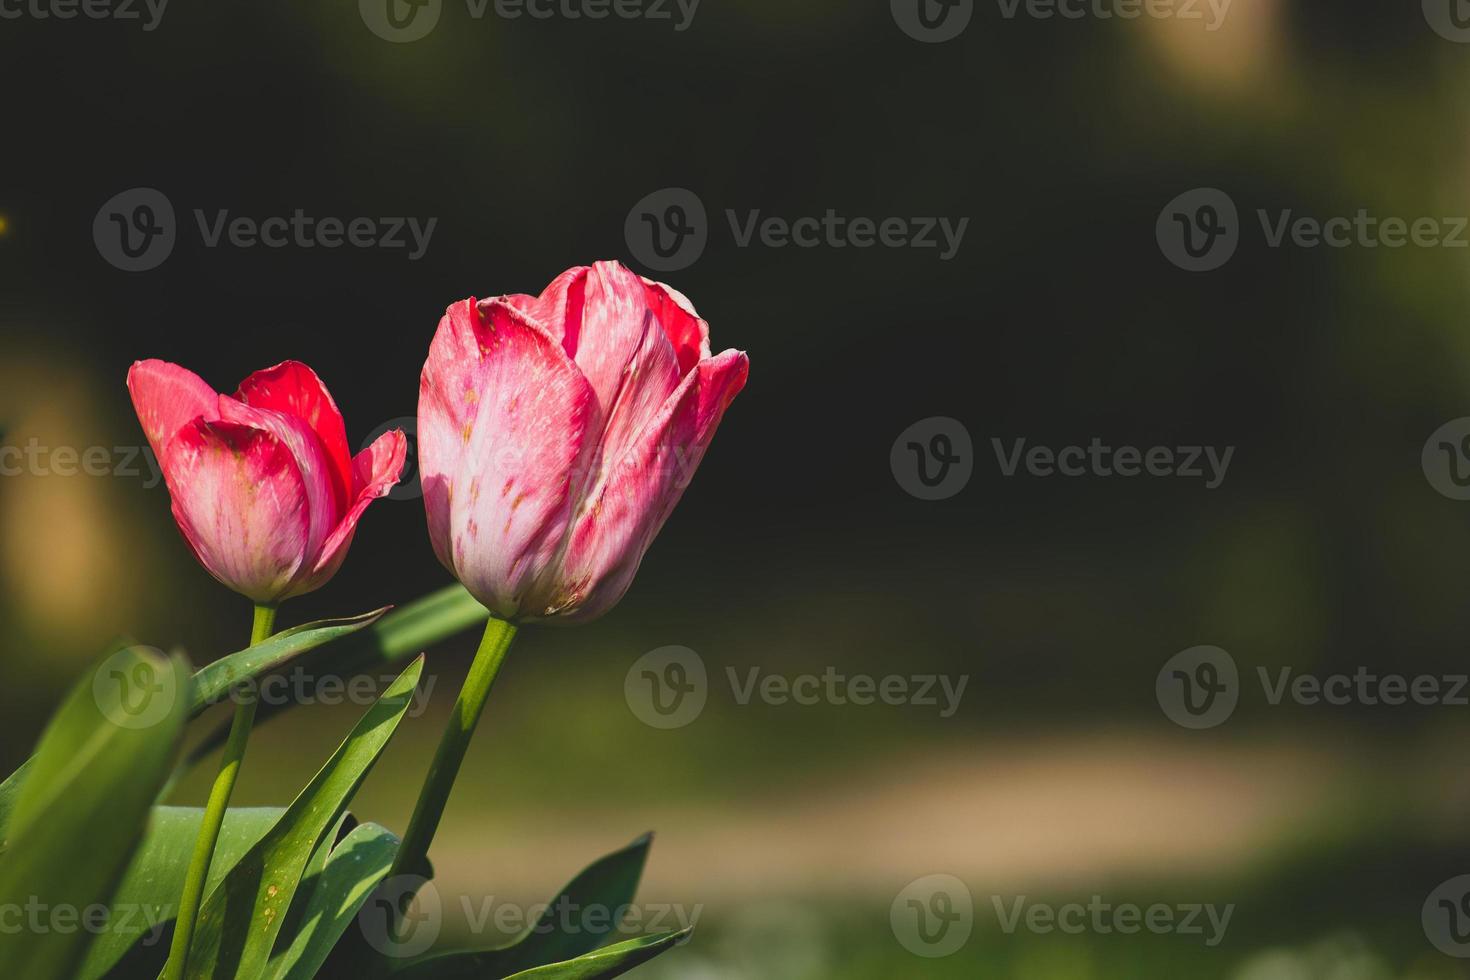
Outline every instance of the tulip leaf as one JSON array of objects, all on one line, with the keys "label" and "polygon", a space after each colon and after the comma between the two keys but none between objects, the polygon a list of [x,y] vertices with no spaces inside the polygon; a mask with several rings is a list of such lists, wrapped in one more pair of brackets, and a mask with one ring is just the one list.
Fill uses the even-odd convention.
[{"label": "tulip leaf", "polygon": [[317,974],[336,944],[390,868],[400,840],[384,828],[374,824],[362,824],[347,835],[332,851],[305,901],[300,919],[294,931],[285,932],[291,939],[290,945],[272,957],[267,975],[273,980],[309,980]]},{"label": "tulip leaf", "polygon": [[393,980],[606,980],[623,974],[662,953],[686,941],[692,933],[692,928],[679,931],[643,936],[587,953],[569,960],[544,965],[507,975],[493,968],[487,972],[473,953],[449,954],[419,961],[390,975]]},{"label": "tulip leaf", "polygon": [[[130,972],[155,976],[163,966],[168,952],[168,924],[177,916],[177,905],[203,816],[203,808],[155,807],[146,833],[111,900],[107,928],[97,935],[78,974],[81,980],[95,980],[105,975],[131,951]],[[278,808],[239,808],[227,810],[210,866],[207,888],[215,885],[278,820],[285,810]]]},{"label": "tulip leaf", "polygon": [[[34,928],[0,936],[0,957],[9,975],[35,980],[73,977],[94,936],[82,917],[107,903],[144,834],[152,805],[168,777],[181,737],[190,684],[190,670],[181,656],[166,657],[145,647],[130,647],[112,654],[73,689],[44,732],[22,786],[16,792],[8,826],[9,846],[0,861],[0,907],[27,907],[29,903],[51,911],[53,928]],[[63,912],[73,917],[65,928],[55,918]]]},{"label": "tulip leaf", "polygon": [[385,607],[359,616],[313,622],[284,630],[255,645],[222,658],[201,669],[195,677],[195,696],[190,706],[190,718],[195,717],[211,705],[227,696],[232,686],[243,681],[256,679],[331,641],[362,630],[379,621],[389,609]]},{"label": "tulip leaf", "polygon": [[[231,686],[244,680],[257,678],[331,641],[367,628],[376,623],[388,611],[386,607],[359,616],[319,621],[287,629],[258,644],[225,656],[195,673],[187,708],[187,717],[193,719],[227,695]],[[0,785],[0,853],[3,853],[6,830],[15,799],[31,765],[28,760]],[[201,754],[196,750],[190,757],[191,762]]]},{"label": "tulip leaf", "polygon": [[252,847],[202,903],[185,975],[190,978],[256,980],[266,975],[268,960],[313,855],[330,828],[334,825],[405,715],[424,663],[421,656],[394,682],[262,840]]},{"label": "tulip leaf", "polygon": [[[460,585],[455,583],[390,612],[352,638],[325,646],[311,654],[303,663],[318,675],[348,677],[391,665],[434,644],[485,622],[490,614]],[[225,743],[230,726],[226,721],[190,753],[188,761],[191,765]],[[255,721],[256,728],[295,704],[289,701],[278,704],[260,704]]]},{"label": "tulip leaf", "polygon": [[495,948],[446,954],[416,961],[423,964],[426,977],[432,975],[431,965],[447,959],[467,973],[453,975],[499,978],[544,965],[572,959],[596,949],[618,929],[635,896],[653,838],[649,833],[627,846],[596,861],[576,876],[548,906],[537,921],[511,944]]}]

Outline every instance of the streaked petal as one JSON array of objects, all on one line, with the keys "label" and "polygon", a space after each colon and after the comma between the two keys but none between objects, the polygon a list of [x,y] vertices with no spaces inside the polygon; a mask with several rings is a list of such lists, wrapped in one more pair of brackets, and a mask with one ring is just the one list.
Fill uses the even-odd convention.
[{"label": "streaked petal", "polygon": [[609,420],[624,385],[663,387],[662,397],[673,391],[682,375],[674,348],[649,304],[652,293],[635,273],[615,262],[598,262],[590,268],[585,282],[582,321],[574,358],[598,397],[596,402]]},{"label": "streaked petal", "polygon": [[218,418],[216,392],[197,375],[178,365],[155,359],[136,361],[128,371],[127,384],[135,409],[147,439],[156,457],[163,463],[166,448],[175,435],[188,423],[199,417],[211,420]]},{"label": "streaked petal", "polygon": [[305,552],[308,563],[318,554],[327,537],[337,525],[342,511],[337,508],[335,492],[332,486],[332,464],[316,433],[303,418],[284,412],[254,407],[227,396],[218,396],[220,416],[223,420],[270,432],[293,456],[308,502],[309,528]]},{"label": "streaked petal", "polygon": [[575,357],[581,325],[585,283],[589,267],[579,266],[568,270],[560,275],[547,286],[539,296],[520,294],[503,296],[501,300],[537,325],[550,336],[562,345],[569,357]]},{"label": "streaked petal", "polygon": [[700,363],[613,465],[606,468],[579,509],[560,574],[558,591],[548,596],[529,616],[552,616],[567,609],[569,621],[586,621],[610,609],[626,593],[644,554],[683,493],[698,466],[728,405],[744,385],[748,375],[748,359],[743,352],[729,350]]},{"label": "streaked petal", "polygon": [[352,498],[352,464],[343,417],[323,382],[310,367],[300,362],[288,360],[269,368],[254,372],[240,384],[234,397],[250,406],[300,418],[316,433],[330,464],[330,474],[337,514],[344,512]]},{"label": "streaked petal", "polygon": [[476,598],[500,615],[514,615],[530,582],[554,560],[568,524],[574,475],[586,471],[597,413],[593,391],[558,343],[509,305],[498,300],[479,305],[472,299],[452,306],[440,323],[421,380],[419,416],[419,459],[431,535],[437,555]]},{"label": "streaked petal", "polygon": [[388,494],[400,478],[406,457],[407,441],[403,430],[392,430],[383,434],[353,460],[355,499],[341,521],[327,538],[310,574],[293,584],[291,595],[302,594],[312,591],[331,578],[341,566],[352,541],[358,522],[370,503]]},{"label": "streaked petal", "polygon": [[292,453],[272,432],[232,422],[197,419],[181,428],[166,448],[171,465],[166,473],[175,519],[201,564],[224,585],[260,603],[280,600],[305,557],[309,521],[307,493]]},{"label": "streaked petal", "polygon": [[702,360],[711,358],[708,322],[698,316],[691,301],[682,293],[668,285],[644,278],[644,283],[649,295],[649,304],[675,351],[677,356],[681,375],[686,373]]}]

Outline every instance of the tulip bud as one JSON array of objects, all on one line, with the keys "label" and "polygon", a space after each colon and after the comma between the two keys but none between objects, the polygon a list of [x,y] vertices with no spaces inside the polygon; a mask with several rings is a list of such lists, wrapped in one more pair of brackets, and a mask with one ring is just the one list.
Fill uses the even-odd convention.
[{"label": "tulip bud", "polygon": [[274,604],[325,585],[341,565],[362,514],[371,501],[385,495],[398,480],[407,451],[402,431],[387,432],[355,458],[350,458],[342,416],[319,377],[303,363],[288,361],[250,375],[232,396],[218,394],[199,377],[180,366],[157,360],[137,361],[128,372],[128,385],[135,409],[169,488],[175,522],[202,565],[220,582],[260,604]]},{"label": "tulip bud", "polygon": [[748,358],[734,349],[711,357],[707,324],[679,292],[638,276],[615,261],[567,270],[538,297],[519,295],[457,302],[442,317],[420,380],[419,457],[431,542],[440,561],[492,612],[505,619],[586,621],[609,610],[628,589],[645,552],[678,501],[708,447],[724,411],[747,380]]}]

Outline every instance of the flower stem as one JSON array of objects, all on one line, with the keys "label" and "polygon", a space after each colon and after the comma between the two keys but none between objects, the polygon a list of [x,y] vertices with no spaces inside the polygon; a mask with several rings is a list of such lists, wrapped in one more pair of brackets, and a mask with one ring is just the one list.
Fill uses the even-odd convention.
[{"label": "flower stem", "polygon": [[[195,847],[186,875],[168,961],[161,980],[182,980],[214,851],[241,764],[257,707],[255,694],[240,694],[219,770],[209,795]],[[254,610],[251,646],[259,644],[273,633],[277,607],[257,604]]]},{"label": "flower stem", "polygon": [[517,632],[516,626],[492,616],[488,622],[482,639],[432,763],[391,870],[389,878],[404,874],[427,875],[427,854],[492,685]]}]

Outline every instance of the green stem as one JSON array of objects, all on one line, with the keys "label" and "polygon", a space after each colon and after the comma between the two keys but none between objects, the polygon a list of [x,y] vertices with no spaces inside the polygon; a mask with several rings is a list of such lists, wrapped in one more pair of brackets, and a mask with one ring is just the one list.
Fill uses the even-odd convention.
[{"label": "green stem", "polygon": [[[182,980],[214,851],[242,761],[257,707],[255,694],[240,694],[218,774],[211,789],[193,854],[186,875],[168,961],[161,980]],[[255,605],[251,646],[261,643],[272,634],[276,615],[276,606]]]},{"label": "green stem", "polygon": [[481,642],[433,760],[389,876],[427,874],[427,854],[492,685],[517,632],[516,626],[492,616],[488,622]]}]

